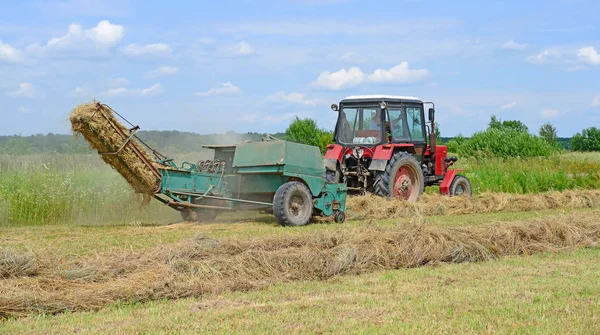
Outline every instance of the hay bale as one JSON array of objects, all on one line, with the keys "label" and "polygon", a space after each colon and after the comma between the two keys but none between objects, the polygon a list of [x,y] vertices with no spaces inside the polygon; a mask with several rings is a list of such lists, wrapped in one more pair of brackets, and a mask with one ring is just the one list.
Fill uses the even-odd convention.
[{"label": "hay bale", "polygon": [[[69,117],[75,135],[81,134],[90,145],[94,149],[100,154],[102,159],[124,177],[137,193],[153,195],[160,185],[160,179],[153,167],[145,164],[144,159],[154,165],[155,161],[143,148],[134,136],[118,154],[108,155],[104,153],[117,151],[123,146],[130,134],[129,130],[119,122],[110,108],[96,101],[92,101],[75,107]],[[126,135],[125,137],[118,132]]]}]

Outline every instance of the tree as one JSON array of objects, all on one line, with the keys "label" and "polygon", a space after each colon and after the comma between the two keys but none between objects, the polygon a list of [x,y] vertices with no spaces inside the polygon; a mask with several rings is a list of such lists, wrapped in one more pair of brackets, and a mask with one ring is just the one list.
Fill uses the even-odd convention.
[{"label": "tree", "polygon": [[302,119],[296,117],[290,124],[290,125],[286,130],[285,135],[286,139],[293,142],[306,144],[319,147],[323,154],[326,150],[326,146],[333,140],[333,133],[322,129],[318,128],[316,121],[310,118]]},{"label": "tree", "polygon": [[489,127],[493,129],[513,131],[520,132],[528,132],[528,128],[525,124],[520,121],[516,120],[512,120],[502,121],[494,115],[492,115],[490,120]]},{"label": "tree", "polygon": [[554,144],[559,142],[558,141],[557,130],[551,123],[547,122],[540,127],[539,132],[539,136],[543,138],[550,143]]},{"label": "tree", "polygon": [[593,127],[583,129],[581,133],[574,135],[571,141],[571,149],[575,151],[600,151],[600,129]]}]

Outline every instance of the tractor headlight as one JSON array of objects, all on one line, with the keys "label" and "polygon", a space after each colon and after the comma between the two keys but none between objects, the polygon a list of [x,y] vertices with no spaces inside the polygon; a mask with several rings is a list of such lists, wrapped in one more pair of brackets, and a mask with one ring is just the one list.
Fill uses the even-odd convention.
[{"label": "tractor headlight", "polygon": [[379,105],[382,110],[387,108],[387,103],[382,101]]}]

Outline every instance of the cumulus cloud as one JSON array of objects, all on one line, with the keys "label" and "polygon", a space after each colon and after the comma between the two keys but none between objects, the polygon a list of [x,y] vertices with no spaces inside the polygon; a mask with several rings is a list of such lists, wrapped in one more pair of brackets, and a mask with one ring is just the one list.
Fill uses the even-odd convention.
[{"label": "cumulus cloud", "polygon": [[175,74],[179,72],[179,69],[176,67],[166,66],[162,66],[158,68],[147,72],[144,76],[146,78],[151,78],[163,76],[167,75],[171,75]]},{"label": "cumulus cloud", "polygon": [[4,43],[0,40],[0,62],[13,63],[19,63],[23,62],[25,57],[24,56],[23,52],[9,45]]},{"label": "cumulus cloud", "polygon": [[66,36],[51,38],[45,45],[33,44],[28,47],[27,51],[35,54],[42,55],[56,56],[85,54],[88,55],[97,55],[96,51],[104,51],[109,49],[121,41],[124,36],[124,27],[122,26],[113,24],[106,20],[99,22],[96,26],[86,30],[77,24],[73,24],[69,25]]},{"label": "cumulus cloud", "polygon": [[359,84],[363,81],[365,76],[363,72],[357,67],[352,67],[348,69],[349,70],[344,69],[331,73],[327,71],[321,73],[312,86],[328,89],[334,90],[338,90],[349,87],[355,86]]},{"label": "cumulus cloud", "polygon": [[69,97],[87,98],[92,96],[93,95],[93,91],[92,90],[87,83],[80,86],[75,87],[74,89],[70,91],[67,95]]},{"label": "cumulus cloud", "polygon": [[40,97],[40,95],[34,85],[28,82],[24,82],[19,84],[19,89],[10,92],[7,94],[13,97],[29,98],[33,98]]},{"label": "cumulus cloud", "polygon": [[543,109],[540,113],[541,117],[545,119],[550,119],[558,117],[560,114],[558,110],[554,109]]},{"label": "cumulus cloud", "polygon": [[512,109],[516,106],[516,102],[511,102],[501,106],[500,109],[501,110],[505,110]]},{"label": "cumulus cloud", "polygon": [[600,54],[594,47],[590,46],[586,47],[584,47],[578,50],[578,55],[580,59],[587,63],[591,65],[600,65]]},{"label": "cumulus cloud", "polygon": [[359,67],[352,67],[347,70],[343,69],[332,73],[327,71],[321,73],[317,79],[312,84],[312,86],[322,88],[333,90],[338,90],[359,85],[365,81],[376,83],[410,83],[419,81],[429,76],[429,71],[425,69],[410,69],[408,62],[403,62],[389,69],[378,69],[368,75],[364,74]]},{"label": "cumulus cloud", "polygon": [[429,75],[429,71],[425,69],[410,69],[408,62],[403,62],[387,70],[383,69],[379,69],[375,70],[372,74],[368,76],[368,80],[375,82],[385,82],[402,83],[406,83],[418,81],[428,76]]},{"label": "cumulus cloud", "polygon": [[171,54],[172,48],[168,44],[162,43],[156,43],[152,44],[139,45],[135,44],[130,44],[122,48],[121,51],[126,55],[131,57],[150,56],[165,56]]},{"label": "cumulus cloud", "polygon": [[224,48],[226,49],[221,49],[221,53],[225,56],[230,57],[249,57],[257,53],[254,47],[250,44],[248,42],[242,41],[230,47]]},{"label": "cumulus cloud", "polygon": [[317,103],[317,99],[308,99],[306,94],[300,93],[295,92],[287,94],[283,91],[279,91],[274,94],[267,97],[267,101],[276,103],[289,104],[300,104],[309,106],[313,106]]},{"label": "cumulus cloud", "polygon": [[552,62],[562,57],[561,52],[556,49],[545,49],[538,53],[527,58],[526,61],[532,64],[538,65],[551,63]]},{"label": "cumulus cloud", "polygon": [[502,45],[502,49],[506,50],[510,50],[515,51],[527,49],[528,45],[524,43],[518,43],[513,40],[509,40]]},{"label": "cumulus cloud", "polygon": [[101,94],[103,95],[115,97],[121,96],[121,97],[125,96],[130,97],[137,97],[152,96],[160,94],[164,92],[164,90],[160,84],[157,83],[147,88],[134,89],[130,89],[125,87],[121,87],[109,89]]},{"label": "cumulus cloud", "polygon": [[215,95],[234,94],[238,94],[242,92],[242,90],[238,87],[229,82],[227,82],[218,87],[212,88],[207,91],[203,92],[199,92],[195,93],[195,95],[200,96],[211,96]]},{"label": "cumulus cloud", "polygon": [[592,102],[592,106],[596,106],[596,107],[600,106],[600,95],[594,97]]}]

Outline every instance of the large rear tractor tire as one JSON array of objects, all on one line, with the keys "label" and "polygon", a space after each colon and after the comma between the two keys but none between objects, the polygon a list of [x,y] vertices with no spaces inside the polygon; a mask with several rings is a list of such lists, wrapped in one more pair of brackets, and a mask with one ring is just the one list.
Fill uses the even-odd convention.
[{"label": "large rear tractor tire", "polygon": [[378,173],[374,182],[374,188],[375,194],[384,197],[393,197],[413,202],[418,200],[419,196],[423,193],[424,187],[424,178],[422,170],[417,161],[411,154],[404,152],[397,152],[392,156],[387,165],[385,171]]},{"label": "large rear tractor tire", "polygon": [[273,202],[273,211],[278,223],[283,226],[302,226],[308,224],[311,219],[313,210],[312,195],[309,189],[303,184],[296,181],[292,181],[284,184],[279,187],[275,194]]},{"label": "large rear tractor tire", "polygon": [[450,196],[472,196],[472,189],[470,181],[465,177],[461,175],[456,175],[453,180],[450,186]]}]

